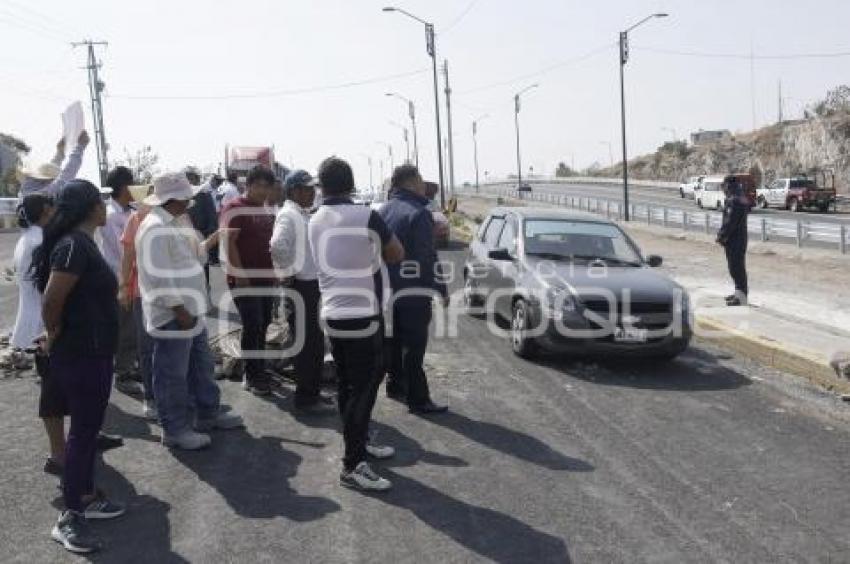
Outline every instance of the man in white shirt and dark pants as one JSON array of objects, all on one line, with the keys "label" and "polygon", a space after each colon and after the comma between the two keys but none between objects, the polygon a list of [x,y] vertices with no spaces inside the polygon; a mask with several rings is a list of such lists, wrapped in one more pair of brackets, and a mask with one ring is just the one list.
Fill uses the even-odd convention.
[{"label": "man in white shirt and dark pants", "polygon": [[[134,184],[134,175],[128,167],[117,166],[108,173],[106,180],[106,186],[112,189],[111,198],[107,203],[107,215],[105,225],[100,228],[101,250],[105,260],[117,277],[121,285],[126,285],[127,281],[121,279],[121,266],[123,247],[120,241],[130,216],[134,210],[131,205],[134,199],[128,188]],[[132,310],[119,307],[119,338],[114,367],[116,389],[126,394],[135,395],[142,395],[144,390],[135,367],[136,353],[135,325]]]},{"label": "man in white shirt and dark pants", "polygon": [[300,307],[296,307],[290,316],[290,329],[297,334],[296,342],[301,341],[301,345],[295,356],[295,368],[297,383],[294,402],[296,409],[304,412],[325,411],[328,404],[321,394],[321,379],[324,356],[324,336],[319,321],[320,294],[317,271],[308,238],[309,212],[315,198],[317,183],[306,170],[294,170],[287,175],[283,184],[285,202],[276,217],[270,247],[273,264],[286,284],[300,297]]},{"label": "man in white shirt and dark pants", "polygon": [[322,163],[318,174],[323,196],[322,205],[309,221],[309,240],[317,270],[322,300],[321,317],[326,322],[337,369],[339,410],[342,418],[345,449],[340,482],[343,486],[365,491],[386,491],[392,484],[374,472],[367,461],[367,454],[380,459],[393,455],[393,449],[369,444],[369,424],[376,397],[383,375],[382,349],[383,337],[381,261],[394,264],[404,259],[404,249],[377,213],[366,206],[355,204],[350,198],[355,188],[352,170],[345,161],[332,157]]}]

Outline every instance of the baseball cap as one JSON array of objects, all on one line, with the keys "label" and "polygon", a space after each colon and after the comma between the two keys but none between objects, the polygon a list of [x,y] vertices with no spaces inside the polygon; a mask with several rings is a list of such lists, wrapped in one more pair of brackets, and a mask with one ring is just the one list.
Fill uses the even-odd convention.
[{"label": "baseball cap", "polygon": [[318,185],[318,181],[308,172],[305,170],[299,169],[291,172],[287,175],[284,181],[284,188],[287,190],[302,186],[307,187],[314,187]]}]

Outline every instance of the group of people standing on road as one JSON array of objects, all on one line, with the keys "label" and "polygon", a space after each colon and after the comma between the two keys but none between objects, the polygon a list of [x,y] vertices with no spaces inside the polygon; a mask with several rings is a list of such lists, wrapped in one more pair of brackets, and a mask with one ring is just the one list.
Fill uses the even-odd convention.
[{"label": "group of people standing on road", "polygon": [[[340,484],[360,490],[383,491],[392,486],[369,465],[368,458],[390,458],[395,449],[374,442],[369,423],[381,381],[388,372],[387,395],[408,404],[411,413],[432,414],[447,410],[432,401],[423,367],[433,298],[448,299],[438,269],[428,191],[416,167],[404,164],[394,171],[389,201],[377,211],[351,200],[356,187],[350,165],[335,156],[322,161],[316,178],[302,169],[280,178],[262,165],[250,170],[241,190],[235,177],[213,178],[201,186],[201,176],[194,168],[158,176],[151,186],[137,186],[131,170],[116,166],[102,188],[76,177],[89,136],[82,134],[64,169],[64,144],[52,162],[25,173],[18,212],[22,233],[14,253],[20,292],[12,345],[35,355],[41,386],[39,413],[45,424],[51,451],[44,470],[60,477],[65,507],[51,533],[68,550],[85,554],[101,547],[88,525],[89,520],[114,518],[126,511],[94,485],[96,451],[121,445],[121,440],[100,434],[112,387],[143,398],[143,418],[160,423],[162,445],[191,451],[211,445],[211,430],[243,427],[242,417],[222,407],[205,320],[210,310],[210,258],[224,267],[229,294],[242,321],[241,346],[245,369],[243,388],[260,397],[274,393],[264,362],[267,332],[276,306],[284,302],[293,342],[296,388],[293,407],[303,414],[332,414],[334,400],[320,389],[327,340],[336,367],[338,407],[344,444]],[[67,439],[64,432],[65,416],[71,416]],[[319,187],[322,205],[314,205]]]}]

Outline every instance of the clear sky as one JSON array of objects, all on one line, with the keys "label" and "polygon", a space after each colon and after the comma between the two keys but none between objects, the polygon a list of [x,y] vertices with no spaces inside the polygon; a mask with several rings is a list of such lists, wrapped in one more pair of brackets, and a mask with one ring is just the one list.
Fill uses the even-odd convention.
[{"label": "clear sky", "polygon": [[[427,177],[436,178],[433,88],[422,25],[397,14],[381,13],[388,0],[170,0],[120,1],[0,0],[0,131],[16,134],[34,146],[34,160],[48,156],[60,132],[59,114],[68,103],[80,99],[90,111],[83,49],[72,50],[67,42],[87,38],[110,42],[98,51],[103,63],[105,125],[112,158],[148,144],[160,155],[165,169],[191,164],[214,168],[223,158],[225,144],[275,144],[278,160],[314,171],[323,157],[336,153],[353,163],[359,185],[368,185],[367,155],[373,158],[376,179],[381,158],[389,170],[386,143],[392,143],[397,164],[405,153],[401,130],[388,122],[409,123],[403,102],[383,95],[394,90],[416,101],[421,166]],[[680,138],[699,128],[752,129],[754,95],[757,126],[776,121],[780,78],[787,115],[794,117],[833,86],[850,80],[850,56],[822,58],[770,58],[785,55],[850,52],[850,2],[839,0],[420,0],[398,0],[396,5],[437,24],[439,58],[450,60],[457,183],[473,179],[471,120],[487,113],[479,128],[480,169],[497,177],[516,170],[513,93],[533,83],[541,86],[525,95],[520,116],[524,166],[551,173],[560,160],[583,168],[594,161],[607,165],[611,142],[615,161],[620,153],[617,32],[652,12],[669,11],[669,18],[650,21],[632,33],[631,59],[626,70],[630,154],[646,153],[677,134]],[[84,175],[96,177],[94,150],[88,155]],[[325,87],[396,76],[351,88],[321,89]]]}]

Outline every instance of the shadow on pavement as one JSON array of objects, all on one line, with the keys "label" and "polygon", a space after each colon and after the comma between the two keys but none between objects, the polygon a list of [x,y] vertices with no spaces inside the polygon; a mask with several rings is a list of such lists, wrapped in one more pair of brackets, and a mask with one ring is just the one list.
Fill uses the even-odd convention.
[{"label": "shadow on pavement", "polygon": [[[442,492],[386,468],[382,473],[393,482],[394,489],[386,494],[370,496],[377,500],[410,511],[425,524],[451,538],[456,542],[479,555],[492,561],[505,563],[526,562],[544,563],[551,562],[571,562],[565,540],[536,529],[508,515],[486,508],[469,504],[449,496]],[[428,560],[427,554],[421,560]]]},{"label": "shadow on pavement", "polygon": [[672,361],[662,362],[645,359],[607,359],[591,358],[577,359],[573,357],[567,359],[555,355],[542,357],[536,362],[541,366],[560,372],[566,376],[601,385],[627,387],[641,389],[691,392],[708,391],[733,390],[752,384],[750,380],[742,374],[721,365],[718,361],[730,358],[722,354],[715,355],[708,351],[696,348],[690,348],[678,358]]},{"label": "shadow on pavement", "polygon": [[268,436],[255,438],[244,430],[214,432],[214,442],[210,450],[200,453],[174,451],[175,458],[197,474],[199,478],[215,489],[240,517],[258,519],[271,519],[279,516],[298,522],[317,520],[341,508],[337,503],[327,498],[301,495],[288,485],[288,480],[295,476],[303,457],[281,447],[285,439]]},{"label": "shadow on pavement", "polygon": [[171,507],[168,503],[148,495],[138,495],[130,482],[111,466],[98,462],[96,481],[111,498],[127,505],[127,513],[118,519],[92,522],[92,528],[102,539],[105,545],[103,551],[90,557],[93,562],[128,562],[185,563],[189,561],[172,551],[170,527],[168,516]]},{"label": "shadow on pavement", "polygon": [[376,432],[375,439],[376,443],[392,446],[397,452],[392,459],[382,461],[381,467],[409,467],[421,463],[437,466],[457,468],[470,466],[464,459],[427,450],[417,441],[396,429],[385,424],[373,421],[370,427],[372,431]]},{"label": "shadow on pavement", "polygon": [[584,461],[561,454],[531,435],[505,427],[495,423],[473,420],[455,411],[451,411],[428,417],[430,423],[449,429],[487,447],[524,461],[553,470],[576,472],[589,472],[594,470],[593,466]]}]

